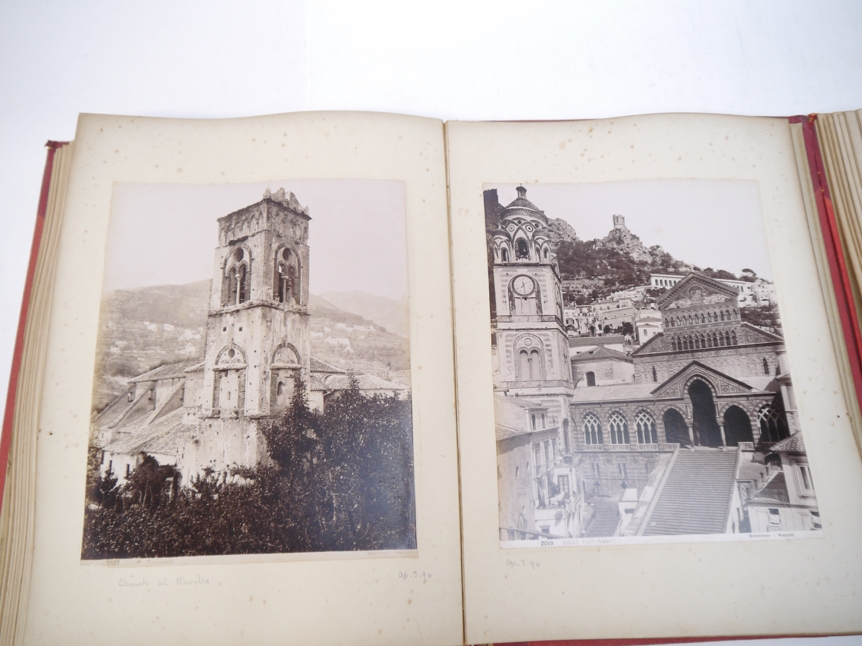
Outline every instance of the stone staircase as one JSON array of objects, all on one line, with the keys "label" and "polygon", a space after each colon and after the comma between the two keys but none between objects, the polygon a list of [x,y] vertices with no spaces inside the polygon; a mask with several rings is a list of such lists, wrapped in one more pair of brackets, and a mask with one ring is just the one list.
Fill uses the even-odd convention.
[{"label": "stone staircase", "polygon": [[619,520],[619,510],[618,503],[601,500],[596,500],[593,504],[595,513],[589,526],[584,536],[588,538],[603,537],[614,537]]},{"label": "stone staircase", "polygon": [[645,536],[658,535],[714,534],[725,532],[728,518],[729,505],[735,481],[738,450],[700,449],[691,450],[681,449],[678,454],[652,511],[646,522]]}]

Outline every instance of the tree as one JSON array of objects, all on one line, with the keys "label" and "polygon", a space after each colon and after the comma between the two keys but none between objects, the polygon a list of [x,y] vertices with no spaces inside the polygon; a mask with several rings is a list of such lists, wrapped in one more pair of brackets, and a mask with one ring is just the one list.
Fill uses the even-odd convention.
[{"label": "tree", "polygon": [[[91,506],[85,512],[83,558],[169,557],[198,555],[272,553],[416,548],[411,409],[411,398],[362,395],[358,381],[351,373],[348,387],[328,401],[324,414],[310,409],[303,381],[297,378],[290,407],[280,418],[261,425],[270,460],[252,467],[234,467],[217,472],[208,469],[196,476],[166,504],[168,485],[177,481],[170,466],[160,466],[152,456],[145,456],[124,486],[124,494],[136,504]],[[109,490],[116,491],[116,479],[109,470],[104,479]]]},{"label": "tree", "polygon": [[176,478],[177,473],[175,467],[171,465],[160,465],[154,457],[144,454],[142,460],[130,474],[124,487],[124,492],[131,498],[132,502],[151,508],[155,508],[163,503],[167,497],[172,497],[175,492]]}]

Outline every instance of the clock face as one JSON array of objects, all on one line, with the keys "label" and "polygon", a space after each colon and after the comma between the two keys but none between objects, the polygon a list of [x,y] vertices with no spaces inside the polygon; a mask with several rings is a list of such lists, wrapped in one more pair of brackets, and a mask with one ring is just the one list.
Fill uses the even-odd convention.
[{"label": "clock face", "polygon": [[513,286],[514,291],[519,295],[524,296],[530,294],[533,290],[533,282],[528,276],[519,276],[514,279]]}]

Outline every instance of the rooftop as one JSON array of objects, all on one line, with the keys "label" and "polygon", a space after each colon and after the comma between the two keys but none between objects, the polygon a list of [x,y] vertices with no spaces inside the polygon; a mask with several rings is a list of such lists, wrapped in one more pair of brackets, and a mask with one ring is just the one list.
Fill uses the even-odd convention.
[{"label": "rooftop", "polygon": [[191,360],[167,364],[156,368],[136,377],[132,378],[129,382],[144,382],[185,377],[188,373],[197,371],[203,368],[203,362],[198,358]]}]

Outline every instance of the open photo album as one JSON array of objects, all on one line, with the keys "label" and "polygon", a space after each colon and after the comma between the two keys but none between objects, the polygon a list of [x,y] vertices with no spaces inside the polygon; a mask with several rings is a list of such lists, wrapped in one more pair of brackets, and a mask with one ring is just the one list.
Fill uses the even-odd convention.
[{"label": "open photo album", "polygon": [[862,136],[852,115],[825,115],[820,121],[708,115],[656,115],[596,121],[529,123],[452,122],[374,113],[299,113],[242,119],[205,121],[81,115],[74,143],[51,143],[4,427],[3,562],[0,643],[114,643],[117,638],[178,643],[460,644],[543,640],[842,634],[862,631],[856,596],[862,593],[862,482],[858,300],[852,194],[859,183],[858,162],[829,132]]}]

